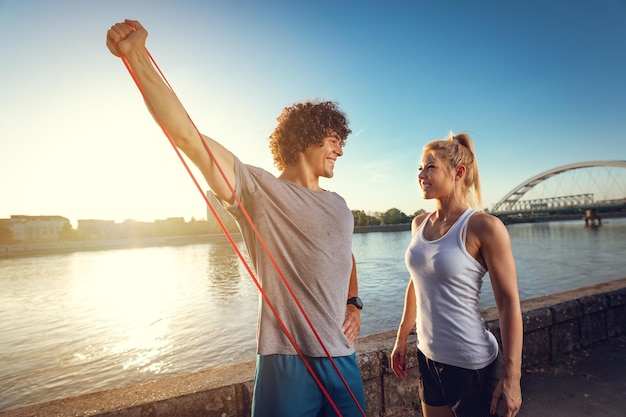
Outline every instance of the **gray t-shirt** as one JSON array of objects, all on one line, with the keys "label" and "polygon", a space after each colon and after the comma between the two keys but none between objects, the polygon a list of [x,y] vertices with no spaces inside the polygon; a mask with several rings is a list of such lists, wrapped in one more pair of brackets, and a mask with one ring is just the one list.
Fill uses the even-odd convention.
[{"label": "gray t-shirt", "polygon": [[[281,179],[260,168],[244,164],[235,158],[236,193],[272,256],[331,356],[346,356],[353,353],[354,349],[341,330],[345,317],[350,275],[352,267],[352,252],[351,248],[354,223],[353,217],[343,198],[334,192],[326,191],[315,191]],[[241,207],[236,202],[231,206],[225,205],[238,222],[256,275],[269,299],[304,355],[315,357],[327,356],[285,285],[273,263],[242,213]],[[257,328],[257,352],[262,355],[277,354],[297,354],[266,302],[260,297],[259,322]]]}]

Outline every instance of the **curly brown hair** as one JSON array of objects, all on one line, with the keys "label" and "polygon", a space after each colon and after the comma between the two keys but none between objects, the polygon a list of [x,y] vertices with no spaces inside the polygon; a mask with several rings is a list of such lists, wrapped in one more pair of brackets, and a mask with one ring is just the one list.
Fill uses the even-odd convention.
[{"label": "curly brown hair", "polygon": [[336,103],[331,101],[315,102],[306,101],[284,108],[281,114],[277,119],[278,124],[274,131],[269,137],[270,141],[269,146],[273,156],[275,166],[281,171],[297,161],[297,152],[304,152],[310,147],[317,144],[323,146],[323,138],[331,136],[336,137],[341,141],[340,146],[344,146],[348,136],[352,132],[349,128],[346,116],[338,107]]}]

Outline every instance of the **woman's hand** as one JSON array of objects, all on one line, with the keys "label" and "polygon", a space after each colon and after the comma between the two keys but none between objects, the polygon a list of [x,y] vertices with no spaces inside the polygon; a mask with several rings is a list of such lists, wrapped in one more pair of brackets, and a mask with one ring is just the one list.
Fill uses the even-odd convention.
[{"label": "woman's hand", "polygon": [[509,380],[505,378],[499,381],[493,393],[490,412],[494,415],[496,413],[500,400],[503,399],[504,411],[503,417],[515,417],[521,408],[522,400],[520,381],[518,380]]},{"label": "woman's hand", "polygon": [[405,377],[408,373],[406,362],[407,345],[406,341],[401,341],[397,338],[391,357],[391,366],[394,373],[399,377]]}]

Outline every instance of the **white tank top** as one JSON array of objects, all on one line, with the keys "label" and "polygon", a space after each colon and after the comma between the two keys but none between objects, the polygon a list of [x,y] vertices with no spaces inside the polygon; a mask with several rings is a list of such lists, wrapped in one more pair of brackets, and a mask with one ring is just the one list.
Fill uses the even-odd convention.
[{"label": "white tank top", "polygon": [[428,215],[412,238],[405,255],[405,262],[411,276],[415,291],[417,308],[416,320],[417,342],[418,347],[426,357],[438,362],[473,370],[484,368],[497,357],[498,344],[493,334],[486,329],[478,307],[482,282],[487,270],[468,253],[465,245],[468,220],[475,210],[468,208],[443,237],[430,241],[424,239],[423,232]]}]

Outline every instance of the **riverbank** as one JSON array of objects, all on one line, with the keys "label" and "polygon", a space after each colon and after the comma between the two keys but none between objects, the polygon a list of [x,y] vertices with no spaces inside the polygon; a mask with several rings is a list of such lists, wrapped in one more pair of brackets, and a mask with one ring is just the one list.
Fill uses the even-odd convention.
[{"label": "riverbank", "polygon": [[[537,214],[523,216],[505,215],[501,215],[495,214],[506,224],[533,223],[543,223],[561,221],[580,221],[583,226],[585,225],[585,215],[580,213],[552,215],[539,213]],[[626,211],[618,211],[616,212],[602,212],[597,214],[597,218],[601,221],[608,219],[625,218],[626,216]]]},{"label": "riverbank", "polygon": [[[126,249],[147,247],[170,246],[175,246],[216,242],[227,242],[226,236],[219,234],[185,235],[186,236],[168,236],[148,237],[124,239],[100,240],[82,241],[21,244],[4,245],[0,245],[0,258],[5,257],[12,257],[33,256],[66,253],[82,251],[91,251],[117,249]],[[240,234],[237,233],[232,235],[233,239],[237,241],[241,239]]]},{"label": "riverbank", "polygon": [[[6,245],[0,245],[0,258],[7,257],[20,257],[67,253],[82,251],[89,251],[166,246],[175,246],[216,242],[221,244],[228,241],[223,233],[212,234],[165,236],[147,237],[124,239],[100,240],[41,243],[29,243]],[[387,232],[410,230],[410,224],[393,225],[356,226],[354,233]],[[238,233],[231,233],[234,241],[240,241],[242,236]]]}]

